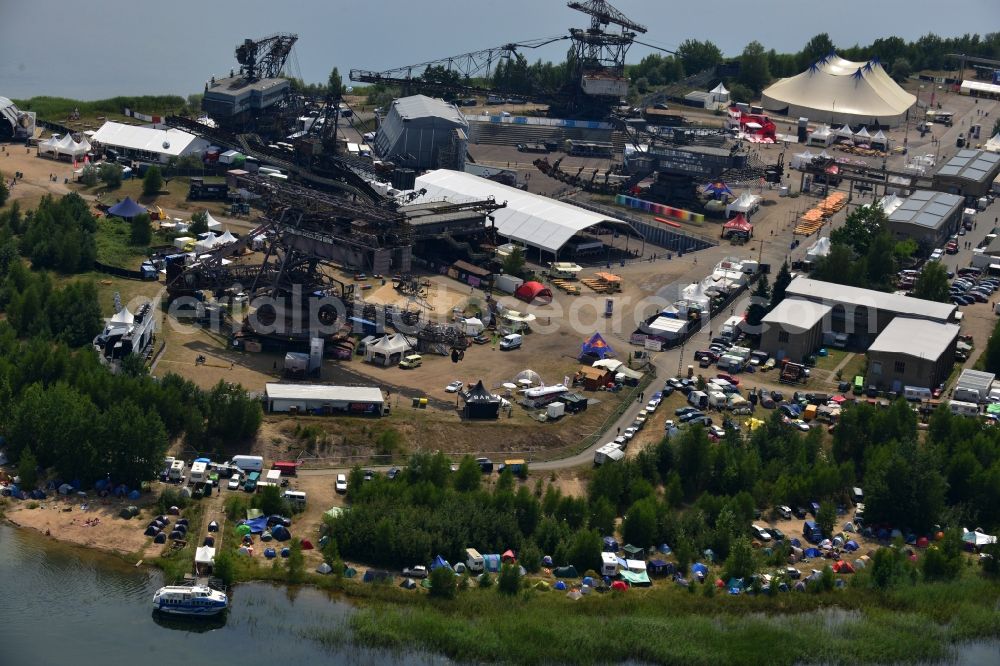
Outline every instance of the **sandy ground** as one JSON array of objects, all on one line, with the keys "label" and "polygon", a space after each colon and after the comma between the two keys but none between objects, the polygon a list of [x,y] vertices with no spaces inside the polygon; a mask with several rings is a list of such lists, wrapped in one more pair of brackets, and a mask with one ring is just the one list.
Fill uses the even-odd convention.
[{"label": "sandy ground", "polygon": [[[137,555],[138,559],[157,554],[161,547],[153,544],[151,538],[144,536],[145,527],[155,510],[154,496],[146,494],[138,502],[92,498],[50,498],[37,502],[39,508],[29,509],[30,501],[11,502],[7,506],[5,515],[8,520],[19,526],[30,528],[59,540],[83,546],[122,554]],[[141,511],[139,516],[130,520],[124,520],[117,515],[119,511],[130,503],[140,507]]]}]

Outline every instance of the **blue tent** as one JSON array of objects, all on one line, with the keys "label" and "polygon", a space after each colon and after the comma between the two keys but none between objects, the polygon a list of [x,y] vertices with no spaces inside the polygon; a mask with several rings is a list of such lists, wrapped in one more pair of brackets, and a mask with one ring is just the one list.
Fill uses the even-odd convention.
[{"label": "blue tent", "polygon": [[853,540],[849,540],[844,545],[845,549],[851,552],[855,551],[859,549],[859,544]]},{"label": "blue tent", "polygon": [[275,558],[277,554],[274,548],[266,548],[264,551],[264,555],[267,559],[271,559]]},{"label": "blue tent", "polygon": [[818,549],[814,548],[807,548],[804,552],[805,557],[813,558],[820,557],[820,553]]},{"label": "blue tent", "polygon": [[141,497],[141,493],[137,490],[132,490],[128,495],[128,499],[136,500],[140,498]]},{"label": "blue tent", "polygon": [[790,545],[794,547],[801,547],[801,541],[797,538],[793,537],[790,541]]},{"label": "blue tent", "polygon": [[122,217],[120,218],[130,219],[146,212],[144,208],[127,196],[124,200],[113,206],[108,209],[108,214],[112,216]]},{"label": "blue tent", "polygon": [[668,555],[672,552],[672,550],[668,545],[664,543],[659,545],[658,549],[661,554]]},{"label": "blue tent", "polygon": [[734,196],[732,191],[723,181],[716,181],[706,185],[704,188],[704,193],[718,199],[722,199],[725,195]]},{"label": "blue tent", "polygon": [[562,591],[566,590],[566,584],[562,581],[557,581],[554,585],[554,589]]},{"label": "blue tent", "polygon": [[192,462],[203,462],[207,464],[211,462],[212,461],[208,458],[200,457],[202,458],[197,458]]},{"label": "blue tent", "polygon": [[431,570],[443,567],[450,569],[452,568],[449,562],[440,555],[437,555],[431,565]]},{"label": "blue tent", "polygon": [[260,517],[244,521],[247,526],[250,527],[251,533],[258,534],[263,532],[266,528],[266,517]]},{"label": "blue tent", "polygon": [[271,528],[271,534],[275,540],[280,541],[286,541],[290,539],[291,535],[288,529],[282,525],[276,525]]},{"label": "blue tent", "polygon": [[701,563],[696,563],[691,567],[692,573],[696,574],[707,575],[708,568],[705,564]]},{"label": "blue tent", "polygon": [[483,555],[484,563],[484,567],[487,572],[496,573],[500,571],[501,563],[501,558],[499,554],[487,554]]},{"label": "blue tent", "polygon": [[605,536],[603,539],[602,551],[607,552],[618,552],[619,548],[619,544],[616,539],[612,536]]},{"label": "blue tent", "polygon": [[581,355],[594,355],[603,360],[606,356],[615,354],[614,350],[610,347],[599,333],[595,332],[591,338],[582,345],[581,350]]}]

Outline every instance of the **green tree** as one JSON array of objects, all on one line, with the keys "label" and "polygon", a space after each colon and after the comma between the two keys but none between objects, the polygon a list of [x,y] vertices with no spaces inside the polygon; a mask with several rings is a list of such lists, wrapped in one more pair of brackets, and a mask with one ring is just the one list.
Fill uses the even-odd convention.
[{"label": "green tree", "polygon": [[825,537],[830,538],[834,535],[834,531],[836,523],[836,510],[833,504],[829,501],[825,501],[820,503],[820,508],[816,517],[817,523]]},{"label": "green tree", "polygon": [[908,59],[904,57],[898,57],[892,61],[891,70],[891,74],[894,79],[899,82],[902,82],[909,78],[912,72],[912,67]]},{"label": "green tree", "polygon": [[143,411],[132,400],[126,399],[107,409],[102,415],[98,429],[99,436],[93,440],[99,445],[98,458],[112,478],[134,487],[155,477],[160,470],[168,447],[167,433],[159,416],[155,411]]},{"label": "green tree", "polygon": [[505,274],[517,277],[521,276],[524,270],[525,262],[523,251],[519,246],[515,246],[507,256],[502,260],[502,267]]},{"label": "green tree", "polygon": [[430,591],[430,596],[443,599],[453,599],[456,595],[457,590],[456,577],[452,569],[442,566],[431,570],[429,577],[431,586]]},{"label": "green tree", "polygon": [[983,366],[986,371],[994,373],[1000,373],[1000,320],[998,320],[987,342],[986,348],[983,353]]},{"label": "green tree", "polygon": [[288,503],[282,498],[280,489],[275,486],[266,486],[259,489],[257,493],[253,496],[252,502],[255,508],[259,509],[266,515],[287,515],[288,511]]},{"label": "green tree", "polygon": [[752,89],[756,95],[770,82],[771,78],[767,53],[764,47],[758,41],[754,40],[745,47],[740,58],[740,72],[737,80]]},{"label": "green tree", "polygon": [[0,172],[0,207],[3,207],[6,203],[9,197],[9,190],[6,182],[2,172]]},{"label": "green tree", "polygon": [[595,529],[577,531],[571,538],[566,553],[566,563],[573,565],[580,571],[595,570],[599,569],[601,562],[601,536]]},{"label": "green tree", "polygon": [[924,579],[928,581],[942,581],[953,580],[959,576],[963,562],[963,541],[958,529],[950,529],[945,532],[944,539],[928,548],[924,556],[920,561]]},{"label": "green tree", "polygon": [[770,308],[772,311],[785,297],[786,291],[792,280],[789,264],[785,261],[783,262],[775,279],[771,295]]},{"label": "green tree", "polygon": [[657,520],[655,498],[649,497],[638,501],[631,506],[626,514],[623,526],[623,538],[628,543],[645,548],[655,543]]},{"label": "green tree", "polygon": [[454,476],[453,483],[455,489],[461,492],[473,492],[479,490],[481,483],[482,471],[479,465],[471,455],[466,455],[462,459]]},{"label": "green tree", "polygon": [[867,256],[869,252],[869,247],[873,240],[887,229],[888,217],[880,205],[874,204],[859,207],[848,214],[843,226],[831,232],[830,237],[831,245],[838,244],[846,245],[859,256]]},{"label": "green tree", "polygon": [[61,289],[54,290],[49,297],[45,308],[50,326],[58,339],[73,347],[79,347],[90,344],[103,327],[103,321],[99,304],[96,286],[92,280],[78,280],[69,283]]},{"label": "green tree", "polygon": [[515,563],[506,563],[502,565],[497,582],[498,592],[505,595],[514,596],[519,592],[521,584],[521,576],[519,566]]},{"label": "green tree", "polygon": [[158,195],[163,184],[163,179],[159,167],[154,165],[148,168],[143,179],[143,194],[152,197]]},{"label": "green tree", "polygon": [[234,557],[231,552],[232,551],[224,550],[215,556],[213,567],[213,575],[221,580],[227,586],[233,583],[235,578],[235,568]]},{"label": "green tree", "polygon": [[751,298],[750,304],[747,310],[746,320],[746,324],[752,329],[759,327],[763,318],[767,312],[767,308],[770,298],[770,289],[766,275],[762,275],[758,281]]},{"label": "green tree", "polygon": [[403,438],[400,432],[394,428],[390,427],[380,433],[376,441],[376,451],[378,455],[387,456],[392,456],[400,450],[403,442]]},{"label": "green tree", "polygon": [[345,91],[345,87],[340,73],[338,67],[333,67],[328,78],[327,87],[328,92],[338,98],[342,96]]},{"label": "green tree", "polygon": [[722,53],[718,46],[707,40],[703,42],[695,39],[687,39],[679,45],[676,54],[683,64],[684,71],[690,74],[698,73],[706,69],[713,68],[722,62]]},{"label": "green tree", "polygon": [[120,370],[123,375],[130,377],[139,377],[145,375],[147,371],[144,358],[140,355],[133,352],[121,359],[120,364]]},{"label": "green tree", "polygon": [[824,32],[815,36],[808,41],[798,56],[798,70],[804,70],[818,60],[826,57],[835,51],[835,47],[829,35]]},{"label": "green tree", "polygon": [[590,527],[597,530],[602,534],[613,534],[616,515],[614,507],[606,497],[599,497],[590,505],[590,516],[588,522]]},{"label": "green tree", "polygon": [[756,566],[755,555],[749,539],[745,537],[741,537],[734,541],[730,550],[729,556],[726,561],[724,572],[724,579],[734,578],[741,578],[748,580],[756,571]]},{"label": "green tree", "polygon": [[753,89],[741,83],[733,81],[727,84],[732,101],[739,102],[750,103],[756,98],[756,94]]},{"label": "green tree", "polygon": [[144,212],[130,219],[130,243],[135,246],[139,246],[144,247],[150,244],[152,237],[152,233],[150,216]]},{"label": "green tree", "polygon": [[189,232],[196,236],[200,234],[208,232],[208,216],[207,211],[198,211],[191,216],[191,223],[189,227]]},{"label": "green tree", "polygon": [[246,441],[257,433],[263,417],[260,401],[249,396],[241,386],[229,384],[221,380],[206,395],[206,434],[226,444],[233,444]]},{"label": "green tree", "polygon": [[915,284],[913,293],[915,297],[944,303],[949,301],[949,284],[946,269],[938,260],[925,264]]},{"label": "green tree", "polygon": [[29,446],[23,449],[19,458],[17,470],[17,474],[19,478],[21,487],[28,490],[32,490],[36,488],[38,479],[38,462]]},{"label": "green tree", "polygon": [[304,558],[301,540],[297,538],[291,542],[289,558],[287,560],[287,570],[288,580],[293,583],[300,583],[304,578]]},{"label": "green tree", "polygon": [[88,187],[92,187],[97,184],[99,177],[98,169],[93,164],[88,164],[84,166],[81,176],[81,182]]},{"label": "green tree", "polygon": [[118,189],[122,183],[122,170],[119,165],[105,162],[101,164],[99,172],[99,179],[105,184],[108,189]]}]

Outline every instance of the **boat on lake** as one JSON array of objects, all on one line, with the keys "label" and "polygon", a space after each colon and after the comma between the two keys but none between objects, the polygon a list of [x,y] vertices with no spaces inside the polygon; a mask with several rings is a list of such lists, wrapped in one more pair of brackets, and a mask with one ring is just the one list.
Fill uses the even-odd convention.
[{"label": "boat on lake", "polygon": [[153,601],[154,610],[173,615],[190,616],[214,616],[228,609],[229,601],[227,595],[222,592],[202,585],[192,586],[163,586],[154,594]]}]

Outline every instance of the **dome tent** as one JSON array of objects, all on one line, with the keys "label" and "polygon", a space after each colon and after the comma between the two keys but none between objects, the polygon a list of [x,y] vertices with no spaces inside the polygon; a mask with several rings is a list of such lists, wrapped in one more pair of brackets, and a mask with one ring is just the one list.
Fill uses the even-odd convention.
[{"label": "dome tent", "polygon": [[145,209],[134,201],[128,195],[124,200],[109,208],[107,212],[111,216],[120,217],[126,219],[130,219],[146,212]]},{"label": "dome tent", "polygon": [[551,290],[540,283],[535,281],[529,281],[524,283],[515,290],[515,297],[526,302],[544,305],[550,303],[553,297]]}]

